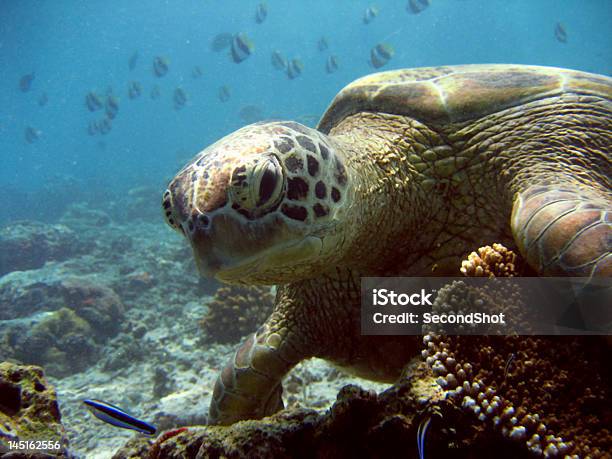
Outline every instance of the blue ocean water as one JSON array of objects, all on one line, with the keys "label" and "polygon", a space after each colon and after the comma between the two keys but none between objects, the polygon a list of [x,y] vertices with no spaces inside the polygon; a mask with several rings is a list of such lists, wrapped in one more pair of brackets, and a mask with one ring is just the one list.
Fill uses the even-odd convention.
[{"label": "blue ocean water", "polygon": [[[368,62],[370,48],[383,41],[395,47],[395,55],[382,70],[435,65],[490,62],[553,65],[607,74],[612,71],[612,2],[605,0],[485,0],[432,0],[428,9],[417,15],[408,13],[405,1],[383,0],[294,1],[268,0],[268,16],[260,25],[253,19],[258,1],[190,0],[123,2],[2,0],[0,4],[0,185],[5,192],[4,205],[0,207],[0,223],[20,218],[53,219],[53,209],[81,199],[103,199],[143,184],[163,190],[166,181],[187,159],[218,138],[245,124],[238,113],[247,104],[259,107],[264,118],[292,118],[320,116],[337,91],[352,80],[373,71]],[[110,88],[119,99],[119,112],[108,135],[88,136],[87,123],[100,117],[85,108],[85,95],[92,90],[103,94]],[[256,46],[251,56],[237,65],[230,59],[228,50],[215,53],[209,47],[214,35],[221,33],[246,33]],[[300,58],[304,66],[301,76],[292,80],[272,67],[269,56],[277,49],[288,58]],[[169,73],[160,79],[153,75],[152,62],[157,55],[169,60]],[[187,106],[180,110],[173,109],[173,91],[180,86],[188,96]],[[381,13],[367,26],[362,23],[364,10],[375,3]],[[126,92],[131,81],[139,81],[144,91],[140,98],[130,100]],[[338,72],[325,73],[325,60],[332,54],[339,58]],[[231,99],[223,104],[217,97],[218,89],[225,84],[231,89]],[[20,91],[20,77],[35,73],[29,92]],[[567,43],[557,41],[553,29],[560,22],[567,32]],[[28,126],[40,132],[39,138],[29,144],[23,135]],[[153,101],[148,95],[155,84],[159,85],[161,97]],[[325,36],[330,48],[319,52],[316,42]],[[139,57],[132,71],[127,62],[136,51]],[[191,77],[195,65],[203,70],[200,78]],[[37,102],[44,92],[49,100],[43,107]]]}]

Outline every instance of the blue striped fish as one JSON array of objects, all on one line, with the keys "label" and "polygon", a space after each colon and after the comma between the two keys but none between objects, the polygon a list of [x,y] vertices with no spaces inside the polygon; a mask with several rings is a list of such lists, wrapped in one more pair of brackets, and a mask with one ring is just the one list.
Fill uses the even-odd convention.
[{"label": "blue striped fish", "polygon": [[127,413],[123,410],[111,404],[100,400],[90,399],[84,399],[84,403],[94,416],[103,421],[117,427],[134,430],[147,435],[154,435],[156,431],[156,427],[144,421],[138,419]]}]

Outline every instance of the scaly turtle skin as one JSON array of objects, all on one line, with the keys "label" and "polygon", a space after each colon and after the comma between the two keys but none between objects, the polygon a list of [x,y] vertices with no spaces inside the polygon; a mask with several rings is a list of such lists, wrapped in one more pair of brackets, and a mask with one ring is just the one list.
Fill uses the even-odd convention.
[{"label": "scaly turtle skin", "polygon": [[210,410],[211,423],[229,424],[241,419],[262,417],[282,407],[280,380],[298,361],[314,356],[326,358],[365,377],[390,382],[420,349],[416,337],[360,336],[360,276],[457,275],[461,260],[474,248],[495,241],[519,250],[534,270],[543,275],[610,276],[612,272],[610,211],[612,207],[612,78],[557,68],[510,65],[471,65],[391,71],[370,75],[353,82],[338,94],[315,130],[293,122],[265,122],[244,127],[204,150],[173,179],[162,199],[166,220],[190,241],[200,272],[227,282],[253,284],[279,284],[275,310],[265,324],[240,347],[217,381]]}]

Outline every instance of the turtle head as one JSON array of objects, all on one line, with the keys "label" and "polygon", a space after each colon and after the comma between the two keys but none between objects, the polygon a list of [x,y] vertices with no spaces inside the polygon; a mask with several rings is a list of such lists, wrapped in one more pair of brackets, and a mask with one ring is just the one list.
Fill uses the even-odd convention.
[{"label": "turtle head", "polygon": [[287,283],[314,275],[338,259],[338,247],[343,244],[341,225],[351,190],[350,177],[342,160],[329,139],[318,131],[296,123],[275,121],[249,125],[221,139],[200,153],[175,176],[164,193],[162,205],[168,224],[185,236],[192,246],[197,266],[202,275],[233,283]]}]

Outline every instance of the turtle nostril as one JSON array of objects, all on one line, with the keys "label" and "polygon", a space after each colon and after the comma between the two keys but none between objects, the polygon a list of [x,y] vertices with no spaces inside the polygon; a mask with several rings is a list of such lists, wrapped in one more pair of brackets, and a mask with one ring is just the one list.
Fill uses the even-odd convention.
[{"label": "turtle nostril", "polygon": [[190,232],[193,232],[194,228],[193,222],[190,219],[188,223],[188,228]]},{"label": "turtle nostril", "polygon": [[210,224],[210,219],[207,215],[201,214],[198,217],[198,221],[201,226],[205,229],[209,228]]}]

